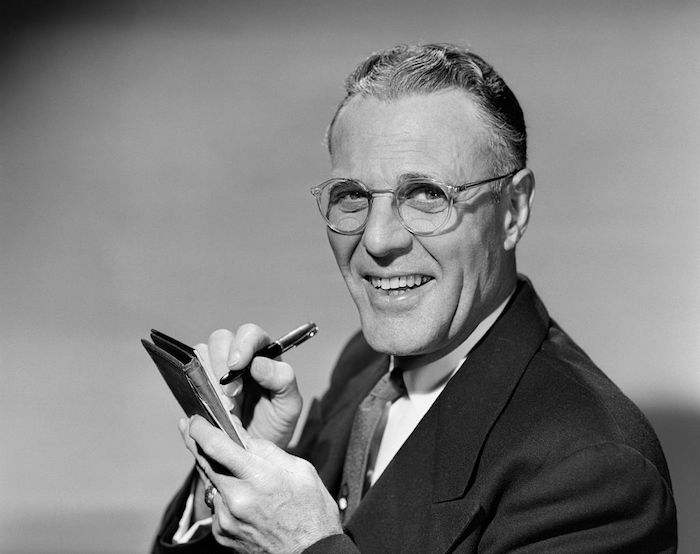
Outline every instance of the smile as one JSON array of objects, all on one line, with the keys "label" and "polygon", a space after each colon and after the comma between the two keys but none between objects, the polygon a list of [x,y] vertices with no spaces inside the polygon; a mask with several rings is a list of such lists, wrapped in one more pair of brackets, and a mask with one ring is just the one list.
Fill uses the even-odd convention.
[{"label": "smile", "polygon": [[415,274],[408,275],[396,276],[388,278],[384,278],[372,276],[368,276],[367,279],[375,289],[380,289],[390,293],[394,292],[397,293],[403,291],[417,288],[432,280],[433,278],[425,275]]}]

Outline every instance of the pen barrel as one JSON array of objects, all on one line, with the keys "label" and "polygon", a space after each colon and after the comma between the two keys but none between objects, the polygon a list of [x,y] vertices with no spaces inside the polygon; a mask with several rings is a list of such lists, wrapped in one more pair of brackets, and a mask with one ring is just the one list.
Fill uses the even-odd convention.
[{"label": "pen barrel", "polygon": [[[287,350],[300,344],[317,333],[318,328],[314,322],[309,322],[299,327],[291,332],[254,353],[253,358],[260,356],[273,359],[278,357]],[[229,371],[225,376],[220,379],[220,384],[225,385],[230,383],[250,370],[250,364],[242,369]]]},{"label": "pen barrel", "polygon": [[268,358],[273,359],[281,355],[285,351],[285,347],[278,341],[275,341],[254,354],[253,358],[259,356]]},{"label": "pen barrel", "polygon": [[[284,350],[283,346],[277,341],[276,341],[257,351],[253,355],[253,359],[256,357],[263,357],[273,359],[281,355]],[[224,385],[229,384],[249,371],[252,363],[252,359],[250,364],[238,370],[231,370],[220,380],[220,384]]]}]

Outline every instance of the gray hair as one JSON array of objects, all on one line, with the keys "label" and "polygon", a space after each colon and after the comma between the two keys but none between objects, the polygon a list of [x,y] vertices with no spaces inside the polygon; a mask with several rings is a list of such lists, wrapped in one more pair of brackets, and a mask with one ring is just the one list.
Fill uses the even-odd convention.
[{"label": "gray hair", "polygon": [[348,76],[345,83],[346,95],[336,110],[326,135],[327,146],[332,156],[332,129],[344,106],[356,95],[390,101],[407,95],[419,93],[426,94],[452,88],[462,89],[476,105],[478,115],[486,130],[488,150],[490,154],[489,167],[498,174],[504,174],[514,170],[524,168],[526,164],[526,129],[522,110],[515,96],[497,72],[479,56],[463,48],[450,44],[430,44],[426,45],[400,45],[390,49],[371,54]]}]

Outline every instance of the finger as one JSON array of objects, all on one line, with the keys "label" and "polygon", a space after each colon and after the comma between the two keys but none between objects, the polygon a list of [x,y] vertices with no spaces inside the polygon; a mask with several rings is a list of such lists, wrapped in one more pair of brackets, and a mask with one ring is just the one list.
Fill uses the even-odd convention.
[{"label": "finger", "polygon": [[[189,422],[188,434],[191,440],[195,442],[201,451],[196,448],[194,453],[197,458],[203,458],[207,463],[202,465],[207,475],[217,488],[222,476],[217,471],[211,472],[212,463],[217,463],[234,476],[243,479],[249,477],[252,473],[253,462],[252,455],[229,438],[226,433],[215,427],[199,416],[193,416]],[[250,439],[249,435],[241,430],[243,437],[246,442]]]},{"label": "finger", "polygon": [[246,552],[244,543],[236,539],[240,534],[241,525],[239,521],[229,513],[219,494],[214,497],[214,510],[212,514],[212,533],[215,539],[218,543],[233,549],[234,552]]},{"label": "finger", "polygon": [[189,420],[186,418],[181,418],[178,423],[179,431],[184,442],[186,446],[190,449],[190,443],[194,443],[189,435]]},{"label": "finger", "polygon": [[[187,448],[191,453],[195,459],[197,470],[203,481],[219,482],[216,476],[225,477],[232,477],[231,471],[216,460],[207,456],[199,444],[189,436],[189,429],[187,428],[183,436],[183,440]],[[206,422],[207,426],[210,423]]]},{"label": "finger", "polygon": [[268,345],[271,341],[269,335],[260,327],[254,324],[244,324],[237,329],[235,337],[235,344],[229,353],[227,363],[229,369],[241,369],[247,366],[251,361],[255,352]]},{"label": "finger", "polygon": [[189,420],[182,418],[179,423],[179,429],[184,443],[195,459],[197,470],[201,479],[205,482],[210,480],[209,476],[213,471],[210,463],[206,458],[198,445],[189,435]]},{"label": "finger", "polygon": [[[204,369],[211,383],[215,384],[218,383],[218,378],[212,364],[211,353],[208,344],[199,343],[193,347],[197,358]],[[220,394],[223,400],[226,391],[223,391],[224,395]],[[231,408],[225,403],[224,405],[229,409]],[[221,392],[218,388],[217,392]]]},{"label": "finger", "polygon": [[[219,385],[219,377],[213,367],[212,356],[217,350],[211,350],[208,344],[198,343],[194,348],[197,357],[220,398],[225,409],[230,413],[238,415],[237,404],[235,398],[242,389],[241,383],[231,383],[225,386]],[[225,336],[221,336],[213,340],[218,350],[222,348],[221,343],[226,341]],[[229,331],[222,330],[214,332],[210,336],[210,342],[215,334],[224,335],[228,333],[233,336]]]},{"label": "finger", "polygon": [[[226,499],[220,492],[214,496],[214,510],[217,516],[219,527],[223,535],[231,537],[236,535],[236,529],[238,526],[238,522],[235,515],[231,511],[226,501]],[[228,491],[233,497],[235,494],[235,490],[230,490]]]},{"label": "finger", "polygon": [[228,372],[228,359],[235,340],[234,334],[230,330],[224,329],[220,329],[213,332],[209,337],[208,343],[209,355],[213,372],[212,378],[215,383]]},{"label": "finger", "polygon": [[204,470],[201,466],[200,464],[195,464],[195,467],[198,474],[198,477],[202,485],[201,487],[202,491],[205,487],[207,483],[208,485],[209,480]]},{"label": "finger", "polygon": [[211,379],[215,379],[216,377],[213,371],[210,358],[209,348],[207,344],[202,343],[198,343],[193,348],[195,352],[197,358],[200,362],[205,371],[210,378]]}]

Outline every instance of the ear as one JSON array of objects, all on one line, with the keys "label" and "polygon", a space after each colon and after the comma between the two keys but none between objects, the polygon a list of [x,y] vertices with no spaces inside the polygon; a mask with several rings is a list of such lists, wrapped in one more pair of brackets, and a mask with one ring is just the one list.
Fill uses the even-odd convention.
[{"label": "ear", "polygon": [[505,210],[504,217],[504,227],[505,235],[503,247],[507,251],[513,250],[527,228],[535,192],[535,180],[533,172],[526,167],[514,175],[502,196]]}]

